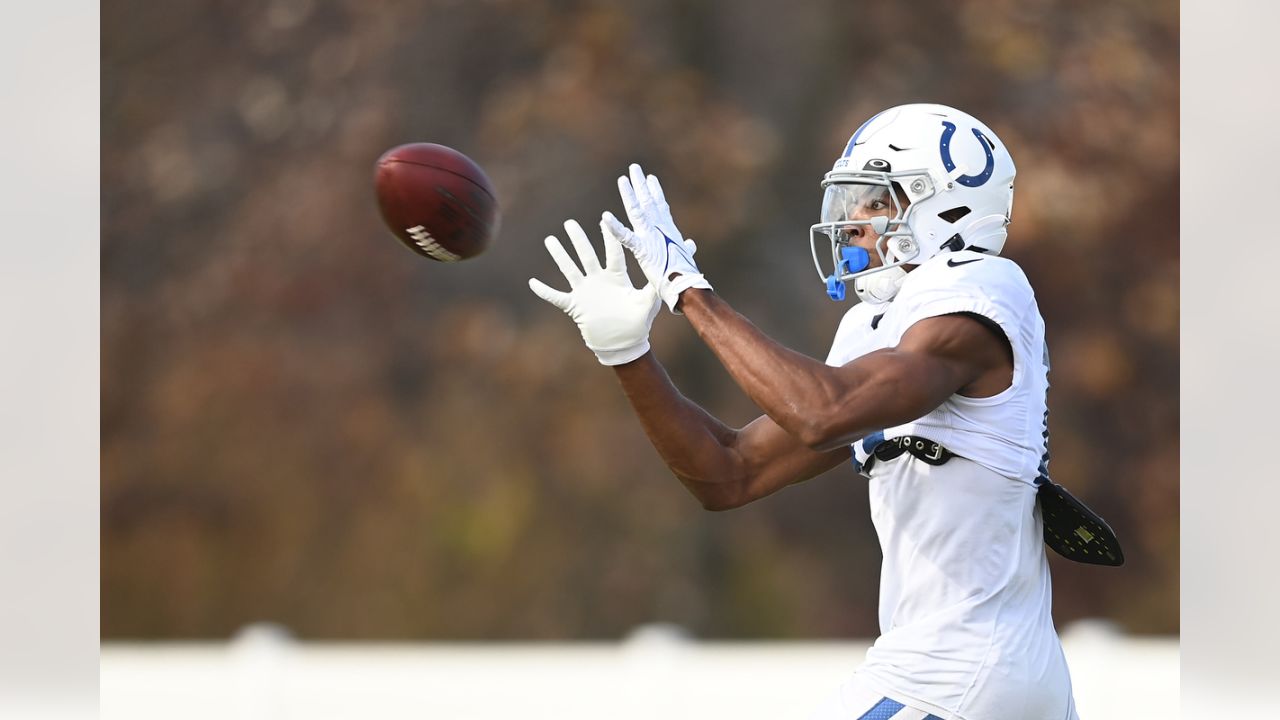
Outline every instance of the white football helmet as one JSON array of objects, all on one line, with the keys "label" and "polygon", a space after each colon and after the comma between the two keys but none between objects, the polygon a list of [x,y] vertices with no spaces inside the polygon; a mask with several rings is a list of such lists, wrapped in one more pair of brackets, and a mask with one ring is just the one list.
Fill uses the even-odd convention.
[{"label": "white football helmet", "polygon": [[[1010,154],[994,133],[976,118],[950,107],[933,104],[909,104],[886,109],[860,125],[820,185],[824,190],[820,222],[811,226],[810,241],[815,266],[833,300],[844,300],[846,283],[852,281],[856,295],[863,301],[886,302],[894,298],[906,275],[903,265],[919,265],[941,252],[966,249],[995,254],[1002,250],[1011,213],[1016,169]],[[866,227],[878,235],[875,247],[883,265],[868,269],[869,253],[852,244],[852,238],[865,232]],[[830,242],[832,265],[828,271],[819,260],[818,244],[824,239]]]}]

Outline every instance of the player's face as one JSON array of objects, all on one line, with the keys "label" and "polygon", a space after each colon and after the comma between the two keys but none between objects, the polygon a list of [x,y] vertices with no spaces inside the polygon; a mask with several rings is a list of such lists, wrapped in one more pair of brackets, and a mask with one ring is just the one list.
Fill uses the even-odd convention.
[{"label": "player's face", "polygon": [[[900,208],[904,210],[909,202],[903,193],[897,192],[897,204],[895,204],[893,191],[888,187],[880,185],[843,184],[830,186],[824,198],[821,222],[868,221],[880,216],[887,220],[896,217]],[[876,245],[881,235],[869,224],[858,224],[840,228],[840,243],[867,249],[869,256],[869,268],[880,266],[882,262],[876,250]]]}]

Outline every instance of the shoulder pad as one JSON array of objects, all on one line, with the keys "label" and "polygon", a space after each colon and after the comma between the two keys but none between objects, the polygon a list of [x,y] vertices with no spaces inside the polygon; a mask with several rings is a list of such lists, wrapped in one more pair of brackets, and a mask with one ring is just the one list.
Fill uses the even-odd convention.
[{"label": "shoulder pad", "polygon": [[1029,304],[1034,297],[1030,284],[1019,266],[1007,258],[966,250],[938,255],[924,263],[908,274],[895,302],[918,294],[977,295],[1017,308]]}]

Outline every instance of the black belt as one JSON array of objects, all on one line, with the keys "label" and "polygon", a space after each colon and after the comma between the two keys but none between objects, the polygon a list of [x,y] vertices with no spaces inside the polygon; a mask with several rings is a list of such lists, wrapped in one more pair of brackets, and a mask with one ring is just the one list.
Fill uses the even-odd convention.
[{"label": "black belt", "polygon": [[925,438],[914,436],[903,436],[897,438],[887,439],[880,442],[872,449],[862,467],[863,474],[869,474],[875,462],[891,460],[907,453],[927,464],[941,466],[956,456],[943,446]]},{"label": "black belt", "polygon": [[[1063,487],[1045,478],[1040,481],[1037,488],[1037,497],[1044,525],[1043,538],[1045,543],[1060,555],[1070,560],[1083,563],[1116,566],[1123,564],[1124,556],[1118,540],[1106,521],[1076,498]],[[958,456],[936,442],[916,436],[905,436],[881,441],[873,447],[861,469],[862,473],[869,477],[872,468],[877,461],[887,461],[907,453],[929,465],[939,466]]]}]

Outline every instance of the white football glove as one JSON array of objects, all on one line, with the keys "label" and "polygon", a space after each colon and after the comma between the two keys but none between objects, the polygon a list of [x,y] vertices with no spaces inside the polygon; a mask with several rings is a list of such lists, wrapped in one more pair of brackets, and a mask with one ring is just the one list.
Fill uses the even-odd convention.
[{"label": "white football glove", "polygon": [[564,225],[567,234],[574,246],[585,272],[579,271],[556,237],[549,236],[544,240],[548,251],[568,281],[571,289],[568,293],[558,291],[533,278],[529,279],[529,287],[536,295],[565,312],[578,326],[586,346],[594,352],[601,363],[610,366],[631,362],[646,353],[650,347],[648,332],[659,308],[657,293],[652,284],[636,290],[627,274],[623,249],[616,235],[602,223],[606,263],[603,268],[585,232],[575,220],[567,220]]},{"label": "white football glove", "polygon": [[695,247],[691,240],[682,240],[683,236],[675,226],[670,209],[658,180],[653,174],[646,177],[638,163],[629,166],[630,177],[619,177],[618,185],[624,208],[632,226],[629,231],[612,213],[606,212],[602,217],[602,227],[608,227],[636,258],[643,272],[672,312],[681,315],[676,309],[680,293],[689,288],[713,289],[692,260]]}]

